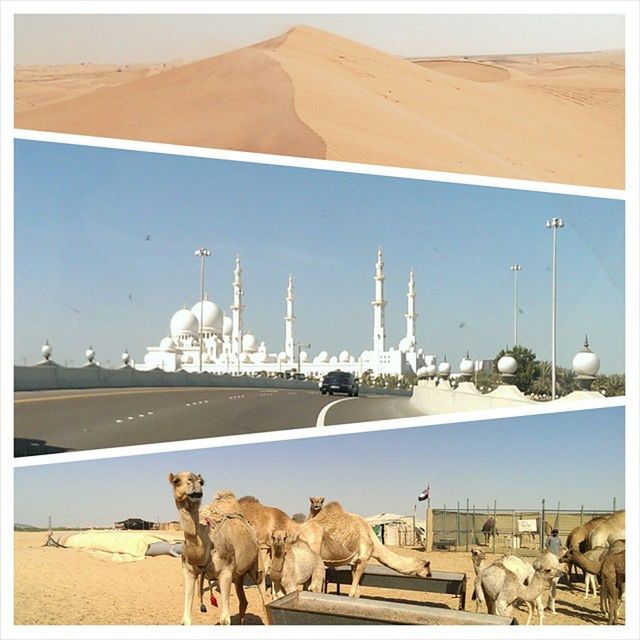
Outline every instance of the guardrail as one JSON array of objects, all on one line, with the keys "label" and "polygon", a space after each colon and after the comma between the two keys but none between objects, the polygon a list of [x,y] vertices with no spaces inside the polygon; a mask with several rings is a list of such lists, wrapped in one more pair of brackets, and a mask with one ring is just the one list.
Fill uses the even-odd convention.
[{"label": "guardrail", "polygon": [[[318,390],[318,382],[308,380],[256,377],[245,375],[234,376],[229,374],[191,373],[185,371],[169,372],[158,370],[140,371],[130,367],[123,367],[119,369],[108,369],[96,365],[74,368],[52,364],[31,366],[14,366],[14,391],[23,391],[101,388],[153,387],[231,387]],[[361,387],[361,393],[369,395],[396,395],[411,396],[411,390],[388,389],[373,387]]]}]

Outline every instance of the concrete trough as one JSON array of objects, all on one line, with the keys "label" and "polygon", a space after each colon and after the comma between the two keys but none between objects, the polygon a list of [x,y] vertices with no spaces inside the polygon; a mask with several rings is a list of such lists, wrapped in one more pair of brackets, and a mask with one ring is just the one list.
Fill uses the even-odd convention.
[{"label": "concrete trough", "polygon": [[266,605],[269,623],[273,625],[517,625],[515,618],[451,610],[452,609],[348,597],[303,591],[289,594]]},{"label": "concrete trough", "polygon": [[[427,578],[411,575],[405,575],[385,566],[369,564],[366,568],[360,582],[360,586],[435,593],[452,595],[459,598],[459,609],[464,611],[466,602],[466,574],[436,571],[432,571],[432,576]],[[340,594],[340,585],[352,585],[352,574],[351,567],[347,565],[328,568],[326,574],[325,593],[328,589],[328,585],[332,583],[337,584],[337,593]]]}]

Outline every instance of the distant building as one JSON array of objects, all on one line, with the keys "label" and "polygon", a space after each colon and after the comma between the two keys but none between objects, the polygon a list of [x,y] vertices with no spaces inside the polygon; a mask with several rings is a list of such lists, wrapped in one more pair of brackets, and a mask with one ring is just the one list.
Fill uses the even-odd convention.
[{"label": "distant building", "polygon": [[374,279],[375,284],[373,306],[374,313],[372,349],[355,356],[345,349],[333,356],[323,349],[313,358],[296,344],[294,332],[295,325],[293,277],[289,275],[286,293],[285,338],[282,352],[270,352],[265,344],[243,329],[243,301],[242,272],[239,255],[236,259],[233,284],[233,300],[230,317],[225,315],[219,306],[205,296],[204,302],[198,302],[190,309],[184,308],[177,311],[170,320],[170,335],[163,338],[157,347],[148,347],[143,364],[135,365],[138,370],[161,369],[165,371],[204,371],[213,373],[238,375],[262,372],[277,375],[294,370],[309,376],[319,377],[333,370],[339,369],[360,376],[369,370],[373,376],[417,374],[418,369],[435,361],[435,357],[426,355],[417,345],[416,332],[416,292],[413,269],[409,275],[407,298],[406,333],[396,348],[387,348],[385,329],[384,269],[382,250],[378,248]]},{"label": "distant building", "polygon": [[148,521],[138,518],[130,518],[118,522],[114,522],[114,528],[118,530],[151,530],[158,529],[158,523]]}]

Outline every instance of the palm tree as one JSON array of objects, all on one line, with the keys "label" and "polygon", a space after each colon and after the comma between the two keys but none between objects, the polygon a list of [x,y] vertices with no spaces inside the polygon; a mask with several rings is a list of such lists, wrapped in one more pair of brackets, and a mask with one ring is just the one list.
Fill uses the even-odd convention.
[{"label": "palm tree", "polygon": [[610,375],[602,375],[597,377],[591,388],[602,393],[608,397],[619,396],[625,395],[625,374],[612,374]]}]

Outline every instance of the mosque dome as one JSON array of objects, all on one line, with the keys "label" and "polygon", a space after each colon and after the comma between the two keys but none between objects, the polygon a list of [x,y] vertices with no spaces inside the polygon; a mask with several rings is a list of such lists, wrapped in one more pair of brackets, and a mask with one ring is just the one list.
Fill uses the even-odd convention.
[{"label": "mosque dome", "polygon": [[286,362],[288,358],[287,354],[284,352],[279,352],[277,356],[277,361],[280,362]]},{"label": "mosque dome", "polygon": [[309,361],[309,355],[307,351],[301,351],[300,354],[300,361],[305,363]]},{"label": "mosque dome", "polygon": [[263,352],[262,350],[252,354],[251,359],[253,363],[257,364],[261,364],[266,362],[268,357],[268,355],[264,350]]},{"label": "mosque dome", "polygon": [[418,379],[424,379],[428,377],[429,373],[428,367],[423,366],[419,368],[418,367],[417,374]]},{"label": "mosque dome", "polygon": [[327,363],[329,360],[329,356],[328,352],[323,350],[319,353],[317,357],[317,361],[321,363]]},{"label": "mosque dome", "polygon": [[183,308],[176,312],[172,317],[170,323],[171,336],[175,338],[183,335],[196,336],[198,333],[198,321],[195,315],[190,310]]},{"label": "mosque dome", "polygon": [[86,350],[85,355],[88,361],[92,363],[95,358],[95,352],[93,348],[89,347],[90,348]]},{"label": "mosque dome", "polygon": [[572,363],[572,368],[578,376],[595,377],[599,371],[600,365],[600,358],[590,349],[588,339],[586,336],[583,349],[574,356]]},{"label": "mosque dome", "polygon": [[407,336],[401,339],[399,343],[398,349],[402,352],[406,352],[411,351],[415,349],[415,341],[411,338]]},{"label": "mosque dome", "polygon": [[49,359],[52,353],[52,349],[48,342],[48,340],[45,345],[42,346],[41,351],[43,357],[47,360]]},{"label": "mosque dome", "polygon": [[342,350],[344,351],[341,351],[338,357],[339,361],[342,363],[346,363],[350,361],[350,355],[348,351],[346,350]]},{"label": "mosque dome", "polygon": [[176,345],[174,341],[171,337],[167,336],[160,341],[159,348],[167,350],[174,349]]},{"label": "mosque dome", "polygon": [[363,362],[368,362],[369,360],[369,351],[367,350],[365,350],[361,353],[360,358]]},{"label": "mosque dome", "polygon": [[258,349],[258,343],[256,337],[250,333],[248,333],[243,336],[242,341],[242,346],[243,352],[248,353],[255,353]]},{"label": "mosque dome", "polygon": [[193,361],[193,359],[191,355],[189,354],[187,354],[182,357],[182,362],[185,364],[191,364]]},{"label": "mosque dome", "polygon": [[211,301],[206,298],[203,302],[198,302],[192,307],[191,312],[196,318],[199,325],[201,314],[201,303],[202,305],[202,330],[205,332],[209,332],[222,335],[223,329],[223,321],[224,315],[221,309],[212,301]]},{"label": "mosque dome", "polygon": [[338,362],[338,357],[336,356],[331,356],[329,360],[330,364],[337,364]]},{"label": "mosque dome", "polygon": [[435,375],[437,371],[437,367],[435,363],[431,362],[430,364],[426,366],[426,371],[428,376],[432,377],[435,376]]},{"label": "mosque dome", "polygon": [[224,336],[232,336],[233,324],[232,318],[228,317],[229,316],[224,316],[223,319],[223,330],[222,332]]}]

